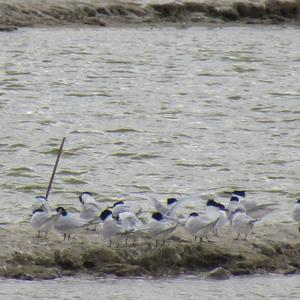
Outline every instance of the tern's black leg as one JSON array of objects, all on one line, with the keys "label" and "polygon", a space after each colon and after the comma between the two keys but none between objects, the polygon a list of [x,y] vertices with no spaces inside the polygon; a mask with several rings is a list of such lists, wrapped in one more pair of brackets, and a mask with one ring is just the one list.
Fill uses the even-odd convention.
[{"label": "tern's black leg", "polygon": [[237,236],[235,239],[235,240],[239,240],[239,234],[240,236],[239,232]]}]

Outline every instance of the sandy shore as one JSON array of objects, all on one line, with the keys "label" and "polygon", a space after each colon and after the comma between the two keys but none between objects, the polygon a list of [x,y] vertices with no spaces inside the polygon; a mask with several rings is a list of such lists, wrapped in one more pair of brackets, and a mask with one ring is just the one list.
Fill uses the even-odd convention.
[{"label": "sandy shore", "polygon": [[28,224],[0,228],[1,243],[0,260],[0,277],[32,280],[37,279],[51,279],[66,276],[91,276],[100,277],[109,275],[124,276],[160,276],[189,274],[218,279],[225,279],[231,276],[271,273],[289,274],[300,273],[300,234],[295,224],[258,224],[254,233],[250,235],[247,241],[236,241],[233,234],[227,226],[221,233],[220,238],[212,237],[213,242],[195,242],[180,231],[174,232],[174,237],[167,241],[164,246],[157,247],[149,240],[141,240],[135,245],[126,246],[122,244],[117,248],[109,248],[101,239],[100,233],[83,230],[72,237],[70,241],[63,241],[61,236],[55,233],[50,233],[47,240],[37,239],[35,233]]},{"label": "sandy shore", "polygon": [[12,30],[18,27],[31,26],[89,25],[100,26],[122,26],[126,25],[130,26],[135,25],[153,26],[158,25],[179,25],[184,26],[218,24],[225,24],[229,22],[237,23],[258,24],[278,24],[287,22],[295,24],[300,24],[300,0],[184,0],[180,1],[168,0],[133,0],[129,1],[115,0],[81,0],[83,1],[71,0],[0,0],[0,30]]}]

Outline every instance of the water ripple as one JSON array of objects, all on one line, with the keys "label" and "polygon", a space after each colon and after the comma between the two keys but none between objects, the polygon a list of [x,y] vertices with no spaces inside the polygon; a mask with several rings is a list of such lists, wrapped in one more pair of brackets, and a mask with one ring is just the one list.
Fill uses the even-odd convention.
[{"label": "water ripple", "polygon": [[[62,137],[68,136],[51,191],[53,202],[72,205],[82,190],[91,190],[103,204],[122,197],[134,204],[150,194],[159,197],[193,193],[217,195],[226,189],[245,188],[252,196],[275,202],[287,214],[299,193],[298,165],[299,161],[299,81],[299,39],[294,39],[298,33],[292,28],[241,27],[172,29],[168,28],[138,29],[129,28],[111,29],[88,28],[83,30],[65,29],[22,29],[13,39],[7,35],[0,35],[0,73],[1,143],[1,166],[0,186],[3,200],[9,194],[10,204],[1,202],[0,217],[8,222],[24,219],[28,211],[28,204],[35,195],[45,193]],[[17,202],[20,209],[17,216],[10,214]]]}]

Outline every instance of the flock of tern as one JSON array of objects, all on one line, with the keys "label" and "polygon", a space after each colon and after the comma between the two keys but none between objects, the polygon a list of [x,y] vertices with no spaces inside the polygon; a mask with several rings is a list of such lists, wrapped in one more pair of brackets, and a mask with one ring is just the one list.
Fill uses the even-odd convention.
[{"label": "flock of tern", "polygon": [[[171,198],[167,199],[166,205],[155,199],[149,199],[153,205],[153,211],[151,212],[140,209],[136,211],[122,201],[117,201],[111,206],[101,210],[99,206],[90,192],[83,192],[79,197],[81,205],[81,213],[75,213],[69,212],[62,206],[57,207],[55,211],[50,210],[48,202],[44,196],[37,196],[32,206],[32,216],[30,222],[31,226],[37,231],[37,237],[41,238],[41,233],[46,238],[48,232],[55,231],[63,235],[64,240],[70,239],[71,235],[80,229],[85,228],[91,230],[95,230],[98,225],[100,227],[99,232],[110,246],[114,243],[119,244],[122,240],[127,244],[128,240],[135,241],[146,237],[150,238],[158,244],[160,242],[164,243],[174,232],[177,228],[182,227],[193,239],[202,241],[205,239],[210,242],[209,235],[213,235],[217,236],[220,229],[226,225],[231,227],[232,231],[237,235],[235,239],[239,239],[243,236],[245,241],[248,235],[253,229],[256,222],[260,222],[264,217],[275,209],[273,204],[257,204],[255,201],[247,199],[245,191],[233,191],[229,196],[229,200],[227,206],[212,199],[207,200],[205,210],[189,213],[185,216],[179,215],[178,209],[187,199],[181,199]],[[298,200],[293,211],[293,219],[300,225],[300,200]]]}]

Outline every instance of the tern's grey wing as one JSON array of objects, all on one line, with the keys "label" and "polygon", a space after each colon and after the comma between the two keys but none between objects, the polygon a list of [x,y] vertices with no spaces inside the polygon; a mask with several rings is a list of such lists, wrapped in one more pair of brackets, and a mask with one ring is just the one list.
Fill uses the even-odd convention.
[{"label": "tern's grey wing", "polygon": [[87,225],[96,225],[104,222],[99,218],[101,217],[95,217],[94,219],[90,220],[89,220]]},{"label": "tern's grey wing", "polygon": [[293,218],[295,222],[300,223],[300,205],[296,204],[293,210],[292,215]]},{"label": "tern's grey wing", "polygon": [[98,209],[99,210],[100,209],[97,203],[94,203],[92,202],[87,204],[92,207],[94,209]]},{"label": "tern's grey wing", "polygon": [[272,209],[274,210],[277,204],[273,203],[267,203],[269,204],[264,204],[256,205],[256,208],[259,209],[268,209],[266,208]]},{"label": "tern's grey wing", "polygon": [[199,198],[199,196],[197,195],[189,195],[184,197],[183,197],[178,200],[169,210],[168,215],[173,217],[175,214],[177,209],[181,206],[187,202],[192,201],[193,201]]},{"label": "tern's grey wing", "polygon": [[276,208],[271,206],[275,206],[272,204],[265,204],[257,206],[254,208],[246,210],[246,214],[255,219],[261,219],[273,211],[277,209]]},{"label": "tern's grey wing", "polygon": [[52,215],[47,218],[44,223],[41,224],[41,226],[45,226],[45,225],[50,223],[53,222],[54,222],[59,218],[60,214],[58,213],[53,215]]},{"label": "tern's grey wing", "polygon": [[162,214],[165,220],[166,219],[168,221],[175,222],[173,223],[178,223],[179,221],[179,219],[168,215]]},{"label": "tern's grey wing", "polygon": [[157,211],[163,214],[167,214],[169,213],[169,209],[164,206],[156,199],[151,197],[150,199],[154,206]]},{"label": "tern's grey wing", "polygon": [[55,228],[56,230],[66,232],[72,230],[79,229],[79,228],[87,226],[89,223],[88,221],[78,218],[80,217],[74,216],[70,214],[71,215],[65,216],[60,216],[55,224]]},{"label": "tern's grey wing", "polygon": [[216,225],[219,220],[219,218],[216,219],[211,221],[205,224],[202,224],[201,226],[195,234],[196,236],[201,237],[205,236],[206,235],[215,228]]},{"label": "tern's grey wing", "polygon": [[85,208],[81,211],[80,216],[80,217],[84,219],[88,219],[92,220],[93,219],[98,215],[99,211],[99,209],[94,206],[90,206]]},{"label": "tern's grey wing", "polygon": [[172,216],[172,217],[176,214],[176,210],[182,205],[182,202],[179,202],[179,201],[173,205],[169,210],[167,213],[168,216]]}]

